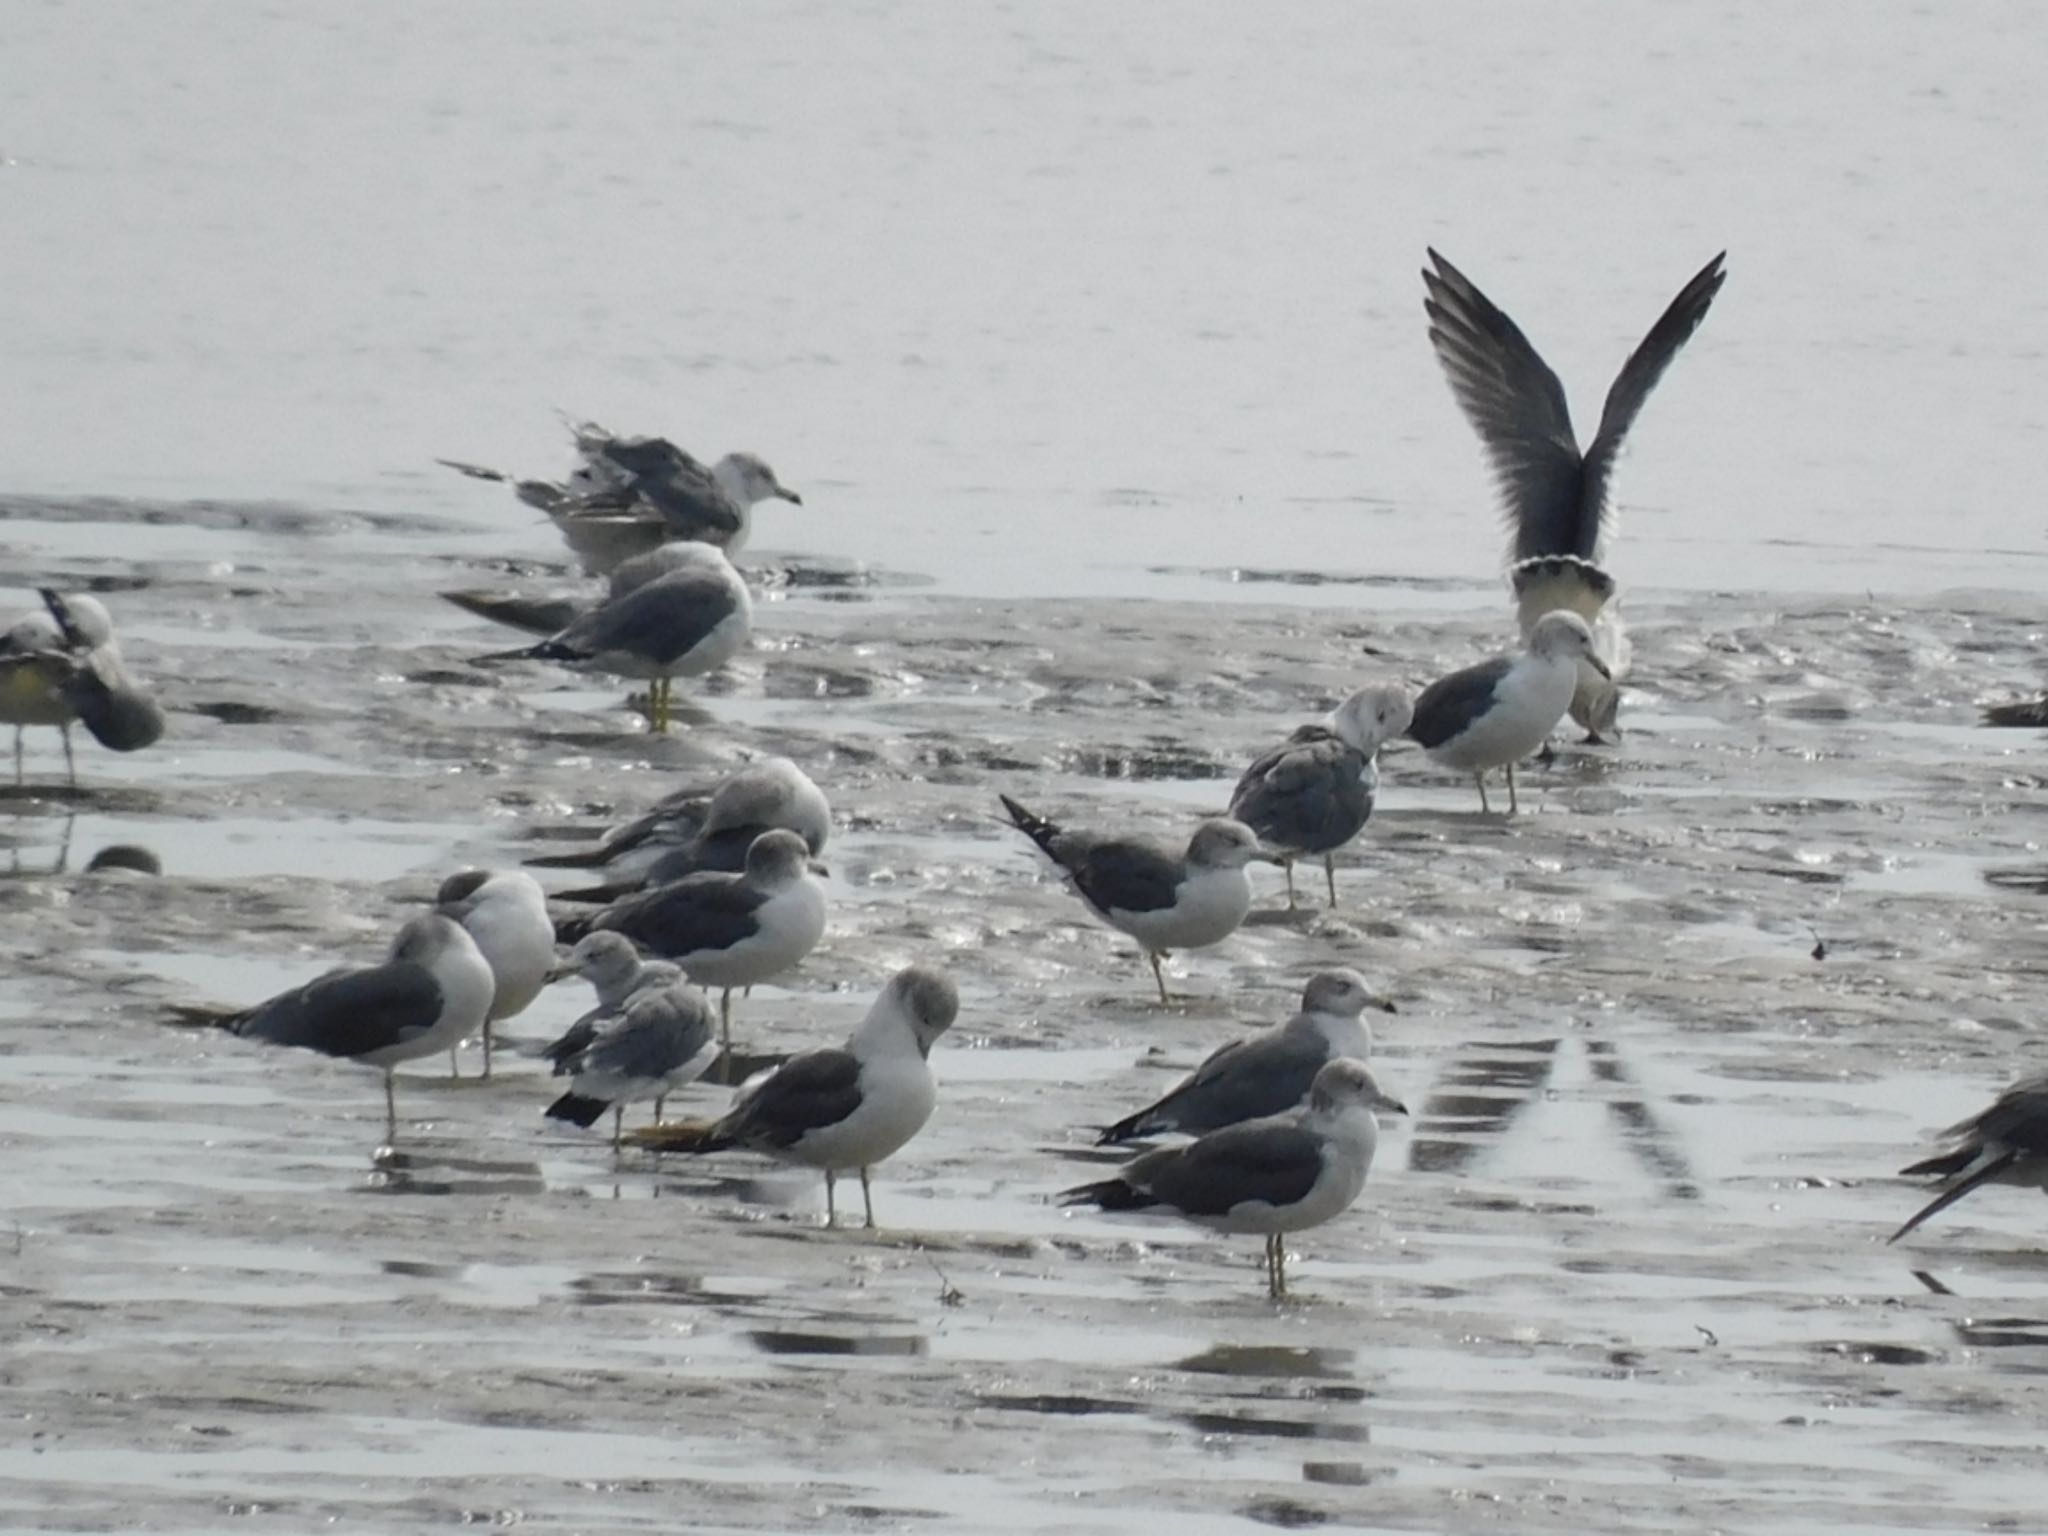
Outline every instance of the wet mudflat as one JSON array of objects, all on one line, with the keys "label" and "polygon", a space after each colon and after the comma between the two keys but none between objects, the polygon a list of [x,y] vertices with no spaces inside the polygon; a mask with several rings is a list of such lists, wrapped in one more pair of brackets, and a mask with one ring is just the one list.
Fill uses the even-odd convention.
[{"label": "wet mudflat", "polygon": [[[554,580],[439,527],[258,508],[11,506],[47,577],[107,588],[131,656],[173,712],[163,747],[126,759],[81,746],[81,788],[66,792],[53,736],[30,738],[29,787],[0,795],[0,1025],[7,1169],[0,1525],[51,1530],[411,1529],[463,1520],[558,1530],[1176,1529],[2023,1530],[2036,1518],[2048,1303],[2039,1201],[2009,1190],[1980,1194],[1894,1250],[1882,1240],[1916,1201],[1888,1172],[2039,1055],[2044,807],[2036,734],[1978,730],[1977,705],[2035,687],[2039,611],[2012,594],[1862,600],[1634,595],[1636,670],[1618,748],[1563,750],[1524,778],[1521,819],[1480,818],[1470,784],[1391,754],[1376,822],[1340,871],[1340,907],[1287,909],[1277,870],[1251,923],[1219,950],[1175,960],[1176,1003],[1162,1009],[1131,946],[1092,923],[994,813],[997,787],[1052,815],[1182,830],[1261,745],[1366,680],[1420,681],[1500,643],[1507,604],[1470,611],[1273,580],[1271,602],[979,602],[926,592],[910,577],[762,558],[755,652],[690,698],[686,729],[653,739],[610,684],[466,664],[500,636],[430,596],[439,587]],[[936,1051],[940,1113],[876,1183],[883,1233],[821,1232],[818,1181],[751,1161],[656,1162],[547,1125],[534,1064],[452,1082],[427,1063],[400,1075],[401,1145],[385,1158],[373,1073],[161,1026],[169,1001],[244,1002],[379,948],[404,911],[460,863],[509,861],[756,750],[801,761],[835,799],[831,930],[787,987],[758,988],[737,1015],[748,1045],[772,1052],[845,1032],[884,976],[912,958],[946,964],[962,986],[962,1021]],[[1046,1196],[1102,1166],[1091,1136],[1220,1041],[1286,1014],[1310,969],[1354,964],[1399,1005],[1377,1027],[1381,1076],[1417,1113],[1388,1127],[1366,1197],[1346,1219],[1294,1241],[1296,1301],[1264,1300],[1255,1241],[1057,1211]],[[547,996],[513,1031],[543,1038],[585,1006],[575,987]],[[149,849],[160,878],[104,867],[109,848]]]}]

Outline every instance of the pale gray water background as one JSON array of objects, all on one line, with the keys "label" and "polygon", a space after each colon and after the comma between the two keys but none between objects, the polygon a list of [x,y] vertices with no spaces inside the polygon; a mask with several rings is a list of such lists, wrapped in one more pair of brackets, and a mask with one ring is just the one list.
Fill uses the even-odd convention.
[{"label": "pale gray water background", "polygon": [[[1976,729],[1977,704],[2039,685],[2042,23],[2031,9],[980,7],[280,6],[7,7],[0,44],[0,593],[10,617],[38,582],[99,586],[172,715],[162,747],[125,759],[82,744],[83,788],[66,795],[53,737],[32,736],[30,788],[0,800],[0,1032],[10,1228],[0,1232],[0,1527],[391,1531],[482,1520],[552,1530],[1718,1530],[2029,1529],[2038,1519],[2048,1292],[2033,1196],[1980,1194],[1898,1251],[1880,1245],[1916,1197],[1884,1175],[2026,1066],[2042,999],[2041,897],[1988,879],[2041,866],[2039,739]],[[885,1238],[817,1234],[815,1181],[747,1164],[653,1167],[543,1126],[528,1067],[486,1086],[405,1074],[406,1163],[373,1172],[374,1075],[158,1027],[168,1001],[245,1002],[379,948],[402,912],[460,862],[504,860],[760,748],[805,761],[842,809],[828,943],[740,1016],[764,1049],[842,1033],[896,964],[942,957],[964,986],[938,1120],[879,1180]],[[1468,268],[1559,367],[1588,432],[1613,369],[1688,274],[1726,244],[1730,285],[1638,425],[1616,557],[1639,635],[1624,745],[1531,774],[1522,822],[1478,821],[1469,788],[1400,754],[1337,913],[1265,911],[1227,946],[1178,964],[1184,1004],[1149,1007],[1145,974],[991,817],[996,785],[1054,813],[1180,831],[1261,744],[1363,680],[1423,680],[1500,642],[1507,627],[1485,476],[1424,343],[1416,269],[1429,242]],[[610,686],[464,665],[502,637],[431,597],[446,585],[551,581],[553,536],[504,494],[437,469],[437,453],[549,474],[566,463],[554,406],[711,452],[757,448],[808,501],[761,509],[757,653],[692,696],[689,731],[650,741]],[[1204,1049],[1287,1010],[1309,968],[1353,962],[1395,997],[1382,1072],[1410,1103],[1355,1214],[1297,1242],[1299,1305],[1263,1302],[1251,1243],[1057,1213],[1044,1195],[1094,1172],[1086,1132],[1159,1091]],[[85,870],[124,844],[152,850],[163,879]],[[540,1037],[583,1006],[551,994],[516,1029]]]}]

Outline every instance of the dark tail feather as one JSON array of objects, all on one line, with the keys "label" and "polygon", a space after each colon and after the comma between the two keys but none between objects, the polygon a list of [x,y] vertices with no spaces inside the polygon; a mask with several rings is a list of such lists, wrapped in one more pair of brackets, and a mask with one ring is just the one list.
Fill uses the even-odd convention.
[{"label": "dark tail feather", "polygon": [[1101,1131],[1095,1144],[1101,1146],[1120,1144],[1159,1133],[1166,1128],[1152,1122],[1153,1110],[1148,1108],[1127,1117]]},{"label": "dark tail feather", "polygon": [[667,1122],[626,1131],[626,1140],[657,1152],[672,1152],[694,1154],[712,1153],[730,1148],[735,1144],[731,1138],[720,1134],[717,1121],[692,1121]]},{"label": "dark tail feather", "polygon": [[[1974,1174],[1945,1191],[1906,1221],[1887,1241],[1894,1243],[1933,1216],[1944,1210],[1985,1183],[1993,1180],[2017,1160],[2018,1152],[2007,1151]],[[1905,1172],[1929,1168],[1931,1164],[1947,1159],[1932,1159]]]},{"label": "dark tail feather", "polygon": [[546,1117],[566,1121],[587,1129],[611,1108],[610,1102],[569,1092],[564,1094],[545,1109]]},{"label": "dark tail feather", "polygon": [[529,598],[519,594],[485,589],[462,589],[440,592],[441,597],[467,612],[492,622],[539,635],[551,636],[572,624],[583,610],[582,605],[569,598]]},{"label": "dark tail feather", "polygon": [[1075,1187],[1061,1192],[1057,1199],[1062,1206],[1091,1205],[1108,1212],[1144,1209],[1159,1203],[1154,1196],[1136,1188],[1117,1177],[1095,1183]]},{"label": "dark tail feather", "polygon": [[2036,699],[1984,706],[1983,718],[1985,725],[2000,727],[2048,727],[2048,699]]},{"label": "dark tail feather", "polygon": [[467,658],[469,664],[478,665],[517,660],[546,660],[567,661],[579,659],[579,654],[553,641],[544,641],[536,645],[499,652],[481,654]]},{"label": "dark tail feather", "polygon": [[1981,1149],[1972,1144],[1930,1157],[1900,1170],[1901,1177],[1920,1176],[1934,1176],[1946,1178],[1958,1173],[1968,1165]]},{"label": "dark tail feather", "polygon": [[596,914],[580,914],[555,918],[555,935],[558,944],[573,945],[594,930]]},{"label": "dark tail feather", "polygon": [[550,900],[595,904],[607,904],[623,896],[634,894],[643,888],[638,882],[600,885],[550,893]]},{"label": "dark tail feather", "polygon": [[579,1021],[559,1038],[542,1048],[538,1055],[552,1063],[553,1075],[561,1075],[570,1070],[570,1065],[596,1040],[598,1029],[596,1023]]},{"label": "dark tail feather", "polygon": [[998,798],[1013,825],[1028,836],[1050,857],[1054,856],[1054,843],[1061,832],[1057,825],[1034,814],[1006,794],[999,794]]},{"label": "dark tail feather", "polygon": [[526,866],[557,868],[587,868],[600,867],[609,862],[615,851],[605,846],[599,846],[568,852],[537,855],[522,860]]},{"label": "dark tail feather", "polygon": [[235,1032],[242,1019],[246,1016],[246,1012],[199,1005],[185,1005],[169,1004],[160,1022],[173,1027],[192,1028],[215,1028]]}]

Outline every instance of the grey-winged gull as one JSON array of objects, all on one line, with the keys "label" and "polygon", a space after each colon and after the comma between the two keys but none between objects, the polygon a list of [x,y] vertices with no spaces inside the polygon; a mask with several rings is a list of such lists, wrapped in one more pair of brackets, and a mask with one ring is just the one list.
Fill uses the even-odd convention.
[{"label": "grey-winged gull", "polygon": [[1887,1241],[1895,1242],[1938,1213],[1985,1184],[1998,1183],[2048,1191],[2048,1074],[2037,1074],[2018,1081],[2003,1091],[1987,1109],[1950,1127],[1940,1135],[1946,1150],[1901,1170],[1904,1176],[1937,1176],[1944,1181],[1940,1193],[1896,1230]]},{"label": "grey-winged gull", "polygon": [[653,955],[676,962],[693,982],[720,989],[721,1042],[730,1050],[730,998],[732,990],[768,981],[797,965],[822,938],[826,921],[826,895],[809,871],[809,851],[801,837],[779,828],[755,838],[741,873],[703,872],[622,899],[588,916],[565,919],[555,925],[558,940],[573,943],[598,930],[619,932]]},{"label": "grey-winged gull", "polygon": [[602,575],[623,562],[671,540],[701,541],[737,554],[749,538],[752,506],[772,498],[802,505],[801,496],[781,485],[773,470],[757,454],[731,452],[709,468],[665,438],[621,438],[590,422],[573,428],[579,463],[564,483],[522,479],[494,469],[448,459],[438,461],[470,477],[510,485],[520,500],[548,515],[587,570]]},{"label": "grey-winged gull", "polygon": [[525,861],[536,867],[605,868],[605,883],[597,887],[556,893],[562,900],[608,900],[702,870],[735,871],[743,867],[747,849],[763,831],[782,829],[798,833],[814,857],[824,851],[833,829],[831,805],[816,783],[787,757],[770,757],[746,764],[727,775],[708,794],[688,788],[667,796],[647,813],[608,832],[596,846],[563,853],[537,856]]},{"label": "grey-winged gull", "polygon": [[[556,960],[553,924],[542,888],[534,878],[521,871],[466,870],[447,878],[436,891],[436,909],[462,924],[492,969],[495,983],[493,1001],[482,1028],[483,1051],[482,1076],[489,1078],[492,1067],[492,1026],[525,1010],[545,986]],[[454,1053],[451,1049],[451,1075],[457,1075]]]},{"label": "grey-winged gull", "polygon": [[1066,876],[1084,901],[1102,920],[1136,940],[1153,970],[1162,1002],[1170,1002],[1161,964],[1172,952],[1219,943],[1238,928],[1250,908],[1251,888],[1244,866],[1255,860],[1277,864],[1277,858],[1262,851],[1250,827],[1224,817],[1202,821],[1181,854],[1137,837],[1112,837],[1068,830],[1031,812],[1006,794],[998,796],[1013,826],[1025,833]]},{"label": "grey-winged gull", "polygon": [[1383,1093],[1364,1063],[1344,1058],[1323,1065],[1313,1081],[1307,1107],[1297,1114],[1274,1116],[1228,1126],[1183,1145],[1145,1153],[1126,1164],[1114,1178],[1062,1191],[1062,1205],[1091,1205],[1106,1212],[1158,1211],[1225,1233],[1264,1234],[1269,1296],[1285,1296],[1285,1234],[1320,1226],[1348,1209],[1362,1191],[1378,1140],[1374,1108],[1405,1114],[1405,1105]]},{"label": "grey-winged gull", "polygon": [[0,722],[15,726],[15,777],[18,784],[23,778],[23,729],[36,724],[60,729],[69,782],[76,784],[75,758],[69,731],[73,722],[83,724],[98,742],[112,750],[128,753],[151,745],[162,736],[166,719],[152,697],[125,669],[108,611],[97,599],[84,595],[65,596],[50,588],[39,588],[44,610],[26,616],[0,636]]},{"label": "grey-winged gull", "polygon": [[173,1010],[179,1022],[219,1027],[235,1035],[268,1044],[306,1049],[371,1065],[384,1071],[388,1140],[397,1136],[393,1071],[401,1063],[438,1054],[481,1028],[497,985],[488,963],[461,924],[437,912],[412,918],[399,930],[384,962],[374,966],[334,970],[248,1010],[230,1013],[188,1008]]},{"label": "grey-winged gull", "polygon": [[584,935],[549,973],[550,982],[578,975],[590,983],[596,995],[595,1006],[576,1019],[558,1038],[537,1050],[558,1072],[564,1062],[585,1050],[603,1024],[615,1016],[640,991],[685,979],[681,968],[671,962],[645,959],[627,936],[605,930]]},{"label": "grey-winged gull", "polygon": [[866,1227],[875,1227],[869,1170],[899,1150],[926,1124],[936,1104],[936,1086],[928,1060],[933,1043],[956,1019],[960,1000],[953,981],[940,970],[914,965],[895,973],[844,1046],[815,1048],[798,1053],[740,1091],[728,1113],[714,1123],[658,1125],[631,1134],[630,1140],[660,1151],[706,1153],[741,1147],[824,1172],[828,1226],[836,1224],[835,1175],[857,1169],[863,1193]]},{"label": "grey-winged gull", "polygon": [[1223,1045],[1202,1061],[1193,1073],[1153,1104],[1104,1129],[1096,1144],[1107,1145],[1169,1133],[1200,1135],[1238,1122],[1289,1112],[1303,1104],[1318,1072],[1329,1062],[1341,1058],[1369,1061],[1373,1037],[1362,1016],[1368,1006],[1390,1012],[1392,1006],[1374,994],[1363,976],[1353,969],[1339,968],[1317,972],[1305,985],[1300,1011],[1281,1024]]},{"label": "grey-winged gull", "polygon": [[1537,620],[1522,653],[1498,656],[1452,673],[1430,684],[1416,699],[1408,734],[1439,765],[1472,774],[1485,812],[1490,811],[1483,776],[1493,768],[1504,768],[1510,797],[1510,815],[1518,812],[1513,763],[1536,752],[1565,714],[1576,689],[1581,664],[1605,675],[1605,664],[1594,655],[1592,635],[1585,621],[1576,614],[1558,609]]},{"label": "grey-winged gull", "polygon": [[555,635],[537,645],[477,656],[472,661],[545,660],[578,669],[650,681],[650,721],[656,732],[668,729],[672,679],[704,675],[726,664],[746,646],[751,634],[752,603],[745,583],[720,551],[704,544],[669,544],[637,559],[615,575],[612,594]]},{"label": "grey-winged gull", "polygon": [[1298,727],[1285,743],[1263,754],[1244,771],[1230,799],[1228,814],[1251,828],[1264,846],[1278,854],[1286,875],[1290,909],[1297,902],[1292,871],[1296,858],[1319,855],[1324,863],[1330,906],[1335,907],[1334,854],[1360,834],[1372,813],[1378,781],[1377,753],[1383,744],[1408,730],[1413,704],[1403,689],[1373,686],[1353,693],[1320,721]]},{"label": "grey-winged gull", "polygon": [[1593,628],[1598,656],[1608,665],[1609,677],[1582,668],[1570,712],[1596,742],[1613,729],[1618,693],[1614,681],[1627,669],[1628,647],[1619,614],[1609,606],[1616,584],[1602,565],[1609,482],[1625,436],[1668,365],[1701,323],[1725,279],[1721,252],[1685,285],[1629,357],[1610,387],[1593,441],[1580,453],[1561,383],[1517,326],[1433,248],[1424,277],[1429,336],[1458,403],[1479,436],[1499,486],[1512,535],[1509,573],[1525,637],[1544,614],[1560,608],[1576,612]]},{"label": "grey-winged gull", "polygon": [[614,1113],[613,1150],[620,1148],[624,1108],[630,1103],[654,1100],[658,1122],[662,1099],[701,1076],[718,1053],[718,1040],[709,1009],[699,989],[679,978],[664,985],[644,987],[633,994],[619,1012],[599,1024],[588,1044],[556,1065],[556,1074],[572,1077],[569,1088],[545,1109],[546,1116],[587,1128],[609,1109]]}]

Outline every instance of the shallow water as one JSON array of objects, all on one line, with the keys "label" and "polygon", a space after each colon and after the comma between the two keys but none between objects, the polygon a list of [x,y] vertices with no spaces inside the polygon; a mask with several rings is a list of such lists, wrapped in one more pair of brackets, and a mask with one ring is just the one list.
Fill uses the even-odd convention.
[{"label": "shallow water", "polygon": [[[1416,600],[1385,615],[1275,603],[997,602],[884,579],[848,588],[768,577],[755,653],[691,696],[690,728],[658,740],[602,685],[466,665],[492,631],[433,600],[436,587],[497,580],[432,528],[403,534],[375,589],[285,543],[258,574],[231,558],[264,524],[199,534],[167,513],[177,560],[108,555],[57,563],[67,583],[128,573],[112,600],[174,714],[162,747],[124,759],[81,745],[82,787],[61,794],[54,739],[32,736],[29,786],[0,798],[11,1216],[9,1398],[21,1431],[0,1450],[0,1524],[212,1530],[229,1519],[396,1530],[456,1518],[582,1529],[962,1528],[1100,1532],[1167,1517],[1190,1528],[1927,1530],[2032,1520],[2048,1284],[2027,1196],[1982,1194],[1897,1250],[1881,1241],[1916,1199],[1886,1173],[2015,1070],[2038,996],[2039,895],[1986,878],[2041,862],[2033,736],[1976,728],[1977,703],[2030,685],[2038,636],[2030,599],[1981,591],[1921,602],[1730,596],[1639,602],[1626,738],[1528,771],[1521,819],[1479,819],[1469,787],[1395,751],[1371,834],[1341,872],[1342,905],[1287,911],[1274,875],[1255,919],[1219,950],[1175,961],[1176,1004],[1158,1008],[1134,953],[1088,921],[992,813],[996,785],[1058,814],[1172,829],[1218,802],[1257,744],[1369,676],[1418,681],[1497,642],[1502,618]],[[883,1233],[821,1232],[816,1179],[743,1161],[677,1167],[548,1127],[533,1064],[510,1054],[492,1082],[403,1073],[401,1148],[382,1157],[375,1075],[161,1026],[165,1003],[247,1001],[378,946],[396,918],[458,862],[514,858],[758,748],[809,764],[839,806],[830,937],[786,988],[758,988],[739,1013],[749,1044],[779,1050],[848,1028],[878,980],[909,957],[944,959],[963,985],[963,1020],[938,1050],[942,1112],[877,1181]],[[1358,964],[1400,1008],[1377,1021],[1383,1075],[1416,1112],[1390,1127],[1361,1207],[1295,1243],[1297,1300],[1264,1300],[1253,1243],[1057,1210],[1047,1195],[1104,1165],[1090,1135],[1223,1039],[1286,1011],[1307,969]],[[106,845],[152,850],[162,876],[86,870]],[[542,1039],[584,1006],[565,989],[513,1025]],[[34,542],[46,525],[20,502],[8,534]],[[105,504],[102,527],[126,541],[136,512]]]}]

